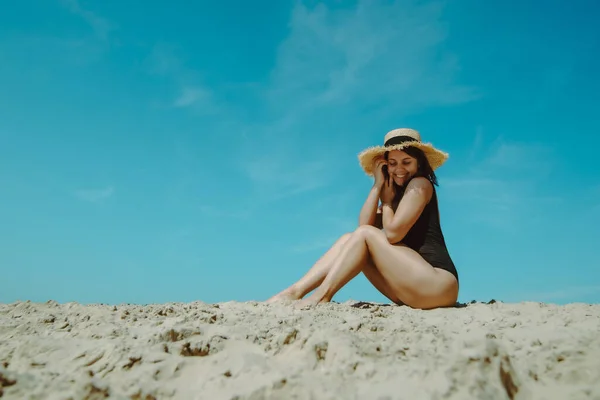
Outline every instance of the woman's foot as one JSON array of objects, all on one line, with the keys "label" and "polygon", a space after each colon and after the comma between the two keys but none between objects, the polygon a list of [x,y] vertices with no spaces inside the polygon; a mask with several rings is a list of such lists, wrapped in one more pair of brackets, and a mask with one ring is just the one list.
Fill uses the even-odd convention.
[{"label": "woman's foot", "polygon": [[290,287],[275,295],[268,299],[265,303],[270,304],[279,302],[283,302],[286,303],[298,300],[301,298],[298,294],[294,289]]},{"label": "woman's foot", "polygon": [[330,301],[317,289],[313,294],[306,298],[296,303],[294,307],[298,309],[309,309],[321,303],[325,303]]}]

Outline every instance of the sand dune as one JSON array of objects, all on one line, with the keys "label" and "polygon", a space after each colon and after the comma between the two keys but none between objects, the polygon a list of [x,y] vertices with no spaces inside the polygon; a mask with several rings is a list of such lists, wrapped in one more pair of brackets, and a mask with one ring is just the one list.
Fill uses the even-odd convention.
[{"label": "sand dune", "polygon": [[47,303],[20,302],[0,305],[0,390],[3,399],[228,399],[600,399],[600,305],[575,304],[563,306],[534,303],[504,304],[472,304],[458,308],[424,311],[402,307],[352,302],[327,304],[312,310],[298,310],[286,305],[268,305],[256,302],[207,304],[203,303],[145,305],[82,305],[74,303],[61,304],[51,301]]}]

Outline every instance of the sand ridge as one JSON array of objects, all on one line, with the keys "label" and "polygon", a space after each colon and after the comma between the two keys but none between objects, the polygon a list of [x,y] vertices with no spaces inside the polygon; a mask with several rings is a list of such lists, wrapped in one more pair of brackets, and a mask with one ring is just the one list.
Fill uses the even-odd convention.
[{"label": "sand ridge", "polygon": [[476,303],[454,308],[425,311],[401,307],[352,301],[326,304],[311,310],[298,310],[289,305],[254,302],[231,302],[208,304],[200,302],[145,305],[87,305],[50,301],[46,303],[20,302],[0,305],[0,392],[3,399],[227,399],[600,399],[600,305],[574,304],[561,306],[541,303]]}]

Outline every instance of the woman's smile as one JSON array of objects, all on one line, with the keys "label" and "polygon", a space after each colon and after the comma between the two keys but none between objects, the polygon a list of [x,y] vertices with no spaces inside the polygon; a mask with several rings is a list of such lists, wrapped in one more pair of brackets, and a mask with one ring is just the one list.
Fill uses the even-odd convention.
[{"label": "woman's smile", "polygon": [[407,184],[411,177],[414,176],[418,168],[417,160],[403,151],[395,150],[389,153],[387,157],[387,163],[390,176],[396,184],[401,186]]},{"label": "woman's smile", "polygon": [[406,173],[392,173],[392,176],[396,182],[397,183],[403,182],[406,175]]}]

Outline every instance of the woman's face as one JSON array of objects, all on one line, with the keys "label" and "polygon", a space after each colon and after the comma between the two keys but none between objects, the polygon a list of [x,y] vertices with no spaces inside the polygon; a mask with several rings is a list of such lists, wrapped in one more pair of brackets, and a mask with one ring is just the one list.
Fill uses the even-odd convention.
[{"label": "woman's face", "polygon": [[417,160],[413,157],[410,156],[403,151],[399,150],[392,150],[388,155],[388,172],[397,185],[401,186],[408,182],[417,173],[418,169]]}]

